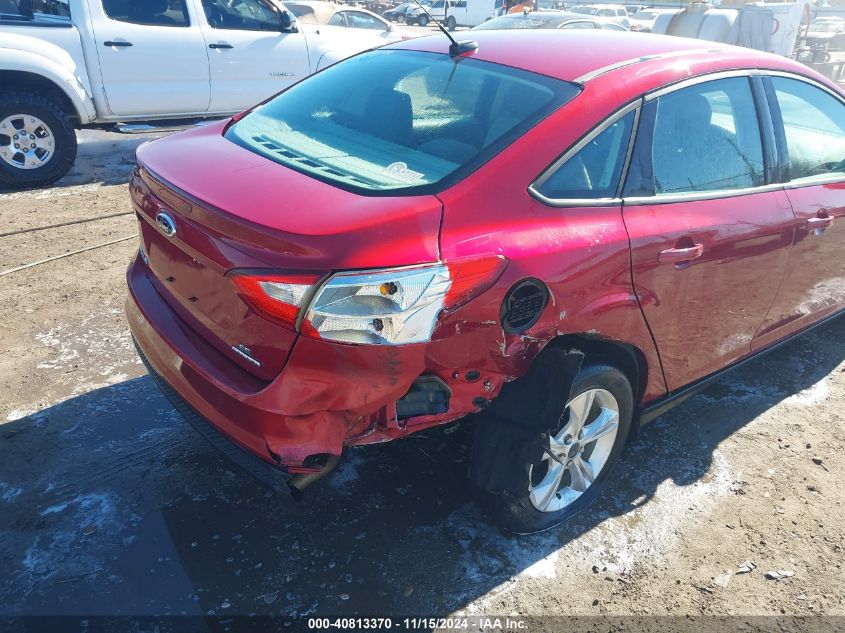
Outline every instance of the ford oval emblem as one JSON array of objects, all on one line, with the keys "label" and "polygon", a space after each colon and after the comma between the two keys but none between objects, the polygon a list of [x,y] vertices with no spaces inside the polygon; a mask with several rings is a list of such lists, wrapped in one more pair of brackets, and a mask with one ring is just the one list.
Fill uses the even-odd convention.
[{"label": "ford oval emblem", "polygon": [[171,237],[175,235],[176,231],[176,223],[167,213],[161,212],[156,215],[156,222],[159,228],[166,236]]}]

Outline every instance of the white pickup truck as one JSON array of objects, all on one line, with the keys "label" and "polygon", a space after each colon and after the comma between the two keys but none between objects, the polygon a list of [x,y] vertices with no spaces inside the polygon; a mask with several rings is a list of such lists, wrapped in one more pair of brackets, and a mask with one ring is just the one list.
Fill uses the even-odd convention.
[{"label": "white pickup truck", "polygon": [[49,184],[64,175],[76,159],[76,128],[111,126],[118,123],[178,121],[227,116],[254,105],[313,72],[353,54],[400,38],[388,28],[383,33],[377,30],[299,25],[293,15],[273,0],[0,0],[0,187],[29,187]]}]

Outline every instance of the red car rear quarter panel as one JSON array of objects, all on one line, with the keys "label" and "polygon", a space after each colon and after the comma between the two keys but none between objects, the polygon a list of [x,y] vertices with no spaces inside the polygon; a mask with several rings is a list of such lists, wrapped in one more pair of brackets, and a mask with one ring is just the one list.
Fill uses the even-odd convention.
[{"label": "red car rear quarter panel", "polygon": [[[552,162],[596,124],[625,103],[625,97],[603,88],[595,91],[589,83],[582,94],[517,141],[478,172],[440,195],[445,209],[441,237],[441,253],[445,260],[487,254],[504,254],[510,262],[498,285],[441,323],[438,334],[452,327],[473,333],[462,341],[462,335],[431,342],[428,357],[447,364],[458,364],[462,354],[483,363],[482,368],[513,378],[523,374],[532,358],[549,340],[560,334],[580,334],[627,343],[641,350],[649,369],[644,398],[645,402],[666,394],[657,355],[632,288],[628,238],[619,207],[552,208],[537,201],[527,191],[528,185]],[[507,290],[517,281],[530,277],[540,279],[548,285],[551,297],[540,320],[525,333],[507,336],[499,324],[499,308]],[[473,340],[479,328],[492,320],[495,344]],[[485,314],[480,310],[485,301],[490,303]],[[472,311],[480,313],[469,319]]]}]

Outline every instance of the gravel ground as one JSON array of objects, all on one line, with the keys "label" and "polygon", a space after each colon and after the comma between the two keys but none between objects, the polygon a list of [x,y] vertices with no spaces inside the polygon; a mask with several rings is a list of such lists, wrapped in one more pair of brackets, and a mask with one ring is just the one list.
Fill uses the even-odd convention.
[{"label": "gravel ground", "polygon": [[[175,614],[392,615],[505,614],[845,615],[843,536],[845,409],[845,319],[841,318],[740,369],[653,423],[628,449],[606,494],[595,506],[559,530],[525,538],[510,537],[488,525],[470,499],[466,484],[467,424],[397,442],[353,450],[336,473],[310,491],[308,508],[301,518],[285,514],[266,490],[221,458],[183,422],[154,387],[134,353],[122,312],[125,267],[138,245],[130,240],[0,277],[0,570],[0,615],[51,614],[152,615]],[[143,138],[84,131],[76,169],[53,189],[0,195],[0,233],[129,211],[126,181],[134,148]],[[134,222],[128,214],[95,222],[0,237],[0,270],[134,234]],[[780,580],[765,579],[771,569],[795,573]],[[739,573],[746,560],[756,568]]]}]

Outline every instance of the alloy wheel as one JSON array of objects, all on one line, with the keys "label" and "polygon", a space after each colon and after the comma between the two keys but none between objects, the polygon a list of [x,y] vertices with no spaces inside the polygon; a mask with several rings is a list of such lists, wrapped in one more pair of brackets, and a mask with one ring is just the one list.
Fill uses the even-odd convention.
[{"label": "alloy wheel", "polygon": [[541,512],[557,512],[573,503],[592,485],[608,462],[619,428],[619,405],[615,397],[607,390],[598,388],[588,390],[576,396],[569,401],[561,418],[560,429],[549,437],[547,449],[541,461],[529,467],[529,498],[533,506]]},{"label": "alloy wheel", "polygon": [[6,117],[0,121],[0,159],[15,168],[27,170],[36,169],[46,164],[54,154],[55,148],[55,137],[50,127],[39,118],[31,115],[23,114],[15,114]]}]

